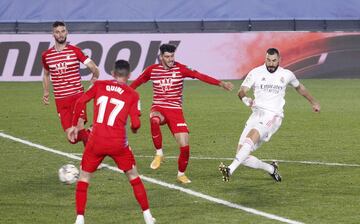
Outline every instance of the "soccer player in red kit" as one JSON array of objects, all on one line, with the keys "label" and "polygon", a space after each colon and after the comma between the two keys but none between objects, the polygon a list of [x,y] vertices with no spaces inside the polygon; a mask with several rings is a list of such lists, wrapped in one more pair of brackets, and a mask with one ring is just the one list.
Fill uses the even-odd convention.
[{"label": "soccer player in red kit", "polygon": [[143,211],[144,219],[146,224],[153,224],[155,221],[150,212],[146,191],[137,171],[133,154],[127,140],[126,129],[127,118],[130,116],[131,122],[131,130],[135,134],[140,126],[140,103],[138,93],[126,85],[130,71],[130,66],[128,62],[123,60],[117,60],[115,64],[112,74],[115,80],[107,81],[96,81],[92,87],[82,96],[77,101],[74,110],[73,125],[70,129],[68,137],[71,141],[75,139],[78,130],[76,126],[81,115],[81,111],[85,108],[86,103],[94,98],[94,111],[93,128],[84,152],[81,163],[81,172],[76,188],[76,205],[77,215],[76,224],[84,224],[84,214],[87,197],[87,191],[91,175],[101,163],[105,156],[110,156],[115,162],[120,170],[123,170],[128,178],[131,185],[132,185],[135,196]]},{"label": "soccer player in red kit", "polygon": [[[59,21],[53,22],[53,36],[55,40],[55,45],[42,54],[42,62],[44,70],[43,81],[43,102],[45,105],[49,105],[49,96],[50,78],[52,82],[57,112],[60,118],[62,127],[67,134],[71,126],[72,112],[76,101],[83,93],[83,87],[81,83],[80,68],[80,62],[86,65],[90,69],[93,74],[91,82],[94,82],[99,76],[99,71],[95,63],[82,52],[80,48],[67,43],[67,36],[68,32],[65,23]],[[71,142],[73,145],[79,141],[82,141],[85,145],[88,138],[88,134],[84,128],[84,124],[87,120],[86,113],[85,107],[78,124],[79,131],[78,138]]]},{"label": "soccer player in red kit", "polygon": [[195,78],[207,83],[210,84],[219,86],[227,90],[232,90],[233,86],[232,83],[220,81],[209,76],[190,69],[186,66],[175,61],[174,59],[176,47],[170,44],[164,44],[160,46],[160,59],[161,63],[152,65],[146,68],[143,72],[130,86],[135,89],[142,84],[150,80],[153,82],[153,101],[150,115],[151,131],[153,142],[156,150],[156,154],[150,166],[153,169],[158,169],[164,159],[162,147],[162,136],[160,126],[161,125],[167,124],[175,138],[180,148],[180,154],[178,160],[178,170],[177,181],[183,184],[186,184],[191,182],[185,173],[189,159],[190,153],[188,129],[183,115],[182,106],[183,84],[185,78]]}]

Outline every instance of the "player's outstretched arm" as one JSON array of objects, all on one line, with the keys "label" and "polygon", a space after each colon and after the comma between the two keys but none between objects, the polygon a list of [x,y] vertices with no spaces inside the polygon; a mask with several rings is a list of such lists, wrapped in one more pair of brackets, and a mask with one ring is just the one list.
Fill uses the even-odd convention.
[{"label": "player's outstretched arm", "polygon": [[96,64],[91,59],[88,61],[89,62],[85,64],[87,68],[91,71],[93,75],[90,81],[93,84],[99,77],[99,70]]},{"label": "player's outstretched arm", "polygon": [[186,77],[195,78],[203,82],[214,85],[217,85],[225,89],[226,90],[230,91],[233,89],[233,85],[231,82],[227,82],[221,81],[210,76],[205,74],[203,74],[195,70],[189,69],[188,67],[184,66],[182,68]]},{"label": "player's outstretched arm", "polygon": [[45,105],[49,105],[49,93],[50,79],[50,75],[48,70],[44,68],[43,83],[43,102]]},{"label": "player's outstretched arm", "polygon": [[133,81],[130,85],[131,88],[135,89],[144,83],[145,83],[150,80],[151,75],[151,71],[152,67],[150,66],[146,68],[138,78]]},{"label": "player's outstretched arm", "polygon": [[305,87],[304,85],[300,83],[298,87],[295,88],[297,92],[308,100],[312,106],[313,111],[316,112],[320,112],[321,107],[320,106],[320,105]]}]

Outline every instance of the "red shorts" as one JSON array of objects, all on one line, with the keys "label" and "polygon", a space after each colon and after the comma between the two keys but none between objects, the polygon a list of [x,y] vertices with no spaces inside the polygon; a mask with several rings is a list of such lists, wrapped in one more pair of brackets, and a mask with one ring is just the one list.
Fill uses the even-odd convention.
[{"label": "red shorts", "polygon": [[[55,100],[56,105],[58,114],[61,121],[61,124],[64,131],[72,126],[73,110],[77,99],[81,97],[84,93],[80,93],[75,95],[64,98],[58,99]],[[81,112],[80,118],[84,119],[86,123],[87,120],[86,109]]]},{"label": "red shorts", "polygon": [[189,130],[185,121],[185,120],[182,109],[171,109],[155,106],[151,108],[151,112],[159,112],[163,115],[165,119],[162,125],[166,123],[173,135],[174,134],[184,132],[189,133]]},{"label": "red shorts", "polygon": [[101,163],[106,156],[110,156],[114,161],[117,165],[119,169],[125,172],[132,169],[136,164],[133,154],[129,146],[123,147],[119,145],[116,141],[114,143],[108,142],[110,141],[104,142],[94,140],[93,136],[91,136],[85,148],[81,163],[81,169],[87,172],[92,173],[97,170],[97,168]]}]

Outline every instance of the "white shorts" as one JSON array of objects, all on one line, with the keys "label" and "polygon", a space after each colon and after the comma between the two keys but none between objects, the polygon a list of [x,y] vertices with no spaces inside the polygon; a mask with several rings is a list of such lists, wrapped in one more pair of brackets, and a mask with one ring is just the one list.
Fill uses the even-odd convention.
[{"label": "white shorts", "polygon": [[280,128],[282,121],[282,117],[272,112],[255,108],[254,107],[253,112],[247,121],[245,125],[245,127],[240,137],[238,145],[243,145],[244,141],[246,138],[251,129],[255,129],[259,132],[260,136],[259,142],[258,143],[254,145],[254,149],[252,150],[256,150],[263,142],[268,142],[273,134],[275,134],[278,129]]}]

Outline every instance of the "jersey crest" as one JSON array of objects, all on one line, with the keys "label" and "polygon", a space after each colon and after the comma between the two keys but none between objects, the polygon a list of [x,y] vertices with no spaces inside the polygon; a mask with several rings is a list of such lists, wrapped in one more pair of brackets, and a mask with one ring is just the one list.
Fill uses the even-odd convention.
[{"label": "jersey crest", "polygon": [[285,78],[283,77],[280,78],[281,83],[285,84],[283,83],[285,83]]}]

